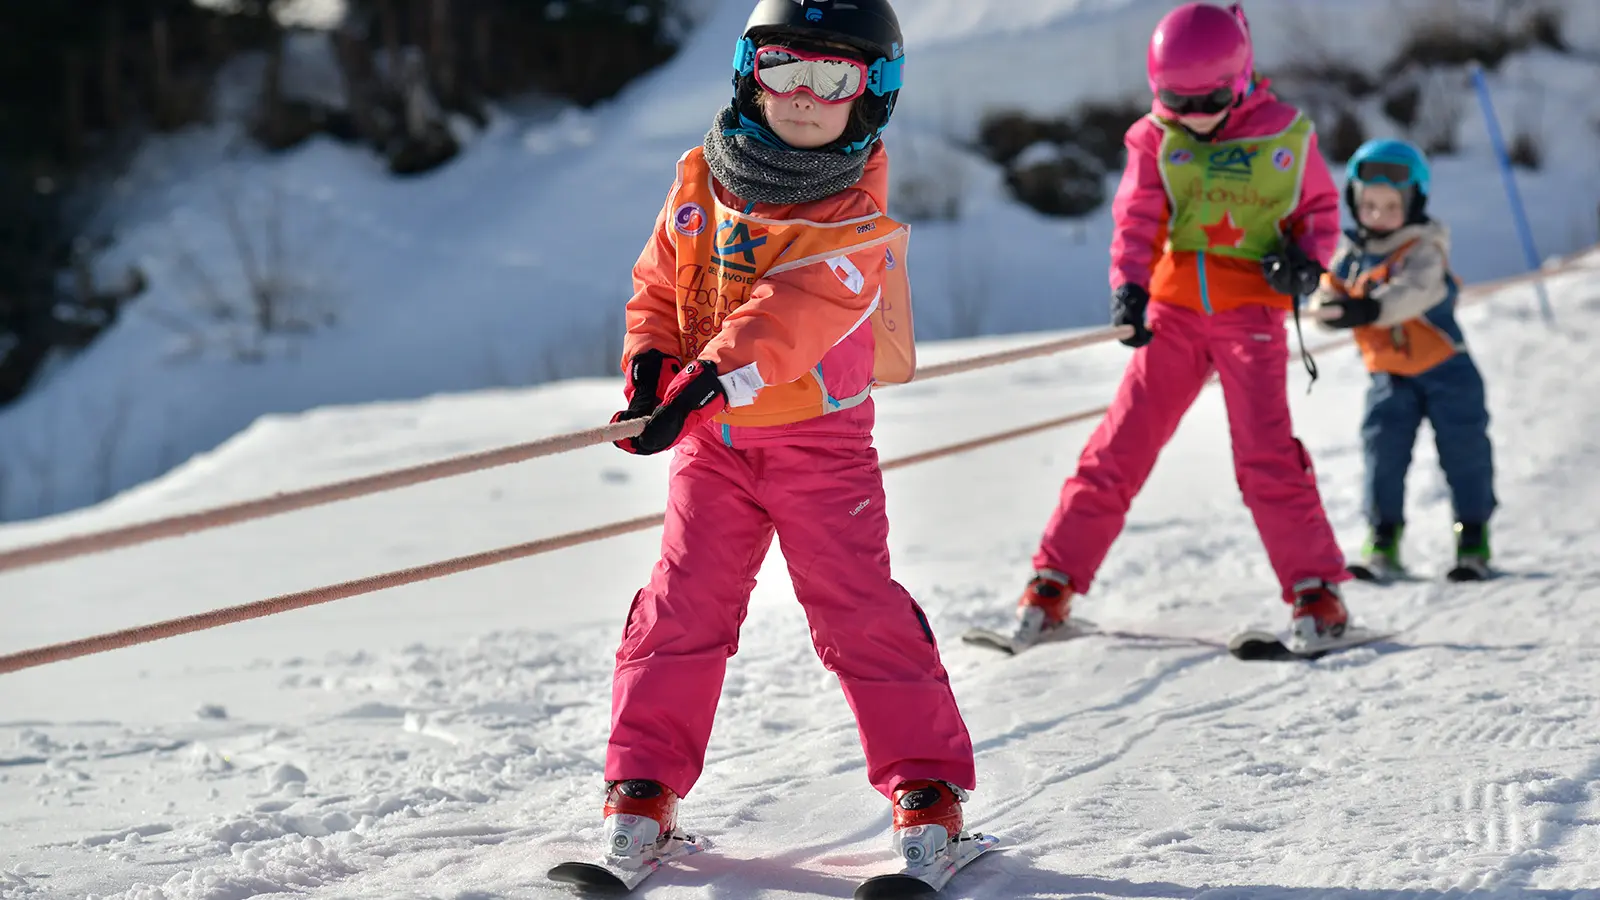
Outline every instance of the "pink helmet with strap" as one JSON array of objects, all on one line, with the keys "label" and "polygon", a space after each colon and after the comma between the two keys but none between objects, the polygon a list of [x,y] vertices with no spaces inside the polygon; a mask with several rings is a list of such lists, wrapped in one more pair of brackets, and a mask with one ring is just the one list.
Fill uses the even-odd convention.
[{"label": "pink helmet with strap", "polygon": [[1247,93],[1253,73],[1253,54],[1247,20],[1240,5],[1236,3],[1227,8],[1200,2],[1190,2],[1177,7],[1160,20],[1151,37],[1147,53],[1147,71],[1151,92],[1156,96],[1157,114],[1174,115],[1159,99],[1162,91],[1188,96],[1203,95],[1224,87],[1231,90],[1236,101]]}]

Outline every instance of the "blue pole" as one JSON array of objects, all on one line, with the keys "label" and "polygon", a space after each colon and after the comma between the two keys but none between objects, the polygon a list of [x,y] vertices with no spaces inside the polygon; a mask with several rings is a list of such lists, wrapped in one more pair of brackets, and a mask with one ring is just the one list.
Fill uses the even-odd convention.
[{"label": "blue pole", "polygon": [[[1471,73],[1478,98],[1483,111],[1487,130],[1501,170],[1502,178],[1529,270],[1541,269],[1541,261],[1536,249],[1532,233],[1516,183],[1513,167],[1502,135],[1482,67],[1476,63],[1472,63]],[[1541,314],[1547,323],[1553,324],[1553,314],[1544,282],[1541,278],[1534,283],[1541,307]]]}]

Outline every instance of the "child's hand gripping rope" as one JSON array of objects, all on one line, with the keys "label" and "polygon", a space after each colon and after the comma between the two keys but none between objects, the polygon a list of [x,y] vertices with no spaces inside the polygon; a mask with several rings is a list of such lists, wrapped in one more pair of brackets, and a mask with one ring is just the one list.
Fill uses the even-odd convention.
[{"label": "child's hand gripping rope", "polygon": [[[624,391],[627,408],[613,415],[610,423],[650,417],[665,400],[665,391],[683,368],[681,360],[655,349],[650,349],[637,354],[629,361],[628,376]],[[614,442],[618,447],[631,453],[642,453],[634,437]]]},{"label": "child's hand gripping rope", "polygon": [[721,412],[726,405],[726,393],[719,379],[715,364],[697,359],[681,370],[666,387],[659,406],[650,415],[639,435],[631,440],[632,447],[623,447],[633,453],[650,455],[664,451],[676,445],[684,436]]}]

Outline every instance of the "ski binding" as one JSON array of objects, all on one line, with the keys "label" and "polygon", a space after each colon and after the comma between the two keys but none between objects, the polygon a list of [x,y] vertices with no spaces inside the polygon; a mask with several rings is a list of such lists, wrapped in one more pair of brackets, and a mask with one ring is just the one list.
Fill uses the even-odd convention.
[{"label": "ski binding", "polygon": [[1235,658],[1246,661],[1274,661],[1315,660],[1332,653],[1384,640],[1395,635],[1390,633],[1350,625],[1342,635],[1322,640],[1305,647],[1296,647],[1286,640],[1287,633],[1262,630],[1246,630],[1235,635],[1228,641],[1228,650]]},{"label": "ski binding", "polygon": [[[975,859],[999,844],[998,836],[980,833],[962,834],[952,847],[946,845],[927,862],[920,865],[907,864],[901,871],[870,877],[859,884],[853,895],[854,900],[896,900],[900,898],[927,897],[937,894],[955,874]],[[901,859],[915,858],[915,853],[909,848],[916,846],[922,830],[943,826],[916,826],[904,830],[898,837],[906,845]]]},{"label": "ski binding", "polygon": [[[1359,581],[1380,585],[1423,580],[1404,568],[1391,567],[1380,563],[1353,562],[1346,566],[1347,572]],[[1444,580],[1454,583],[1482,581],[1495,577],[1495,573],[1483,561],[1473,558],[1463,558],[1451,566],[1444,574]]]},{"label": "ski binding", "polygon": [[1365,582],[1383,585],[1398,581],[1411,579],[1410,573],[1404,568],[1392,566],[1384,562],[1374,560],[1369,562],[1352,562],[1346,566],[1347,572],[1356,579]]},{"label": "ski binding", "polygon": [[660,849],[640,859],[634,859],[608,856],[604,861],[598,863],[579,861],[562,862],[549,870],[548,876],[551,880],[580,887],[615,892],[630,892],[648,877],[669,862],[710,849],[712,843],[705,837],[676,832]]},{"label": "ski binding", "polygon": [[1483,581],[1491,578],[1495,575],[1486,562],[1480,559],[1471,557],[1463,557],[1457,561],[1453,567],[1447,571],[1445,578],[1451,582],[1460,582]]},{"label": "ski binding", "polygon": [[[1099,628],[1094,622],[1076,617],[1069,617],[1062,625],[1042,631],[1028,619],[1021,620],[1011,635],[985,628],[971,628],[962,635],[962,641],[969,645],[991,649],[1010,655],[1014,655],[1038,644],[1061,642],[1099,633]],[[1030,610],[1036,616],[1041,614],[1036,611]]]}]

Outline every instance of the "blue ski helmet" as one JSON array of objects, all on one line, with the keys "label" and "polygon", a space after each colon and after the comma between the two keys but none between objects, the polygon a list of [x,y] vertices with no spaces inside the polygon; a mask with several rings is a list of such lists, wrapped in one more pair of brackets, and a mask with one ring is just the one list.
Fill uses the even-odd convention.
[{"label": "blue ski helmet", "polygon": [[1401,191],[1409,200],[1408,221],[1421,221],[1424,217],[1424,210],[1431,183],[1431,170],[1426,157],[1420,149],[1408,142],[1396,139],[1373,139],[1362,144],[1349,159],[1346,166],[1345,200],[1353,216],[1357,214],[1357,186],[1363,184],[1387,184]]}]

